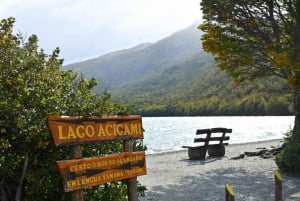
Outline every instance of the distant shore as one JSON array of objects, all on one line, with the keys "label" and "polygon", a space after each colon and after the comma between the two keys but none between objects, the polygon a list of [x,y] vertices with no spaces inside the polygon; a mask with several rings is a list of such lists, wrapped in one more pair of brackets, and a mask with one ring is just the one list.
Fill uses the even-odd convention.
[{"label": "distant shore", "polygon": [[[236,194],[236,200],[250,201],[274,200],[274,171],[278,169],[273,157],[267,160],[257,156],[235,160],[231,159],[241,154],[241,152],[253,152],[263,148],[273,148],[278,146],[283,143],[282,140],[272,140],[252,143],[234,144],[226,147],[226,153],[224,157],[218,158],[207,157],[205,161],[195,160],[189,160],[187,150],[161,153],[155,154],[148,154],[146,158],[147,168],[147,175],[138,177],[141,184],[147,186],[146,196],[139,199],[143,201],[201,201],[225,200],[225,184],[229,182]],[[291,177],[281,172],[283,179],[283,192],[284,200],[289,201],[300,200],[300,178]]]}]

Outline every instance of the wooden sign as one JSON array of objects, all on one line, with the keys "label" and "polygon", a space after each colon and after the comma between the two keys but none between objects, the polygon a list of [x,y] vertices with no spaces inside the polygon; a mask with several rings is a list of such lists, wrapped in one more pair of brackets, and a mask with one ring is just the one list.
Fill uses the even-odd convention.
[{"label": "wooden sign", "polygon": [[145,152],[124,152],[124,153],[105,156],[106,157],[97,157],[78,159],[74,160],[60,161],[57,162],[58,169],[63,181],[64,189],[66,193],[72,191],[102,184],[114,181],[126,179],[146,174]]},{"label": "wooden sign", "polygon": [[80,144],[85,142],[98,141],[120,140],[137,139],[143,139],[143,134],[142,121],[141,116],[137,115],[112,116],[96,117],[82,117],[58,116],[52,115],[48,117],[48,124],[51,131],[52,137],[56,146],[63,145],[69,145]]}]

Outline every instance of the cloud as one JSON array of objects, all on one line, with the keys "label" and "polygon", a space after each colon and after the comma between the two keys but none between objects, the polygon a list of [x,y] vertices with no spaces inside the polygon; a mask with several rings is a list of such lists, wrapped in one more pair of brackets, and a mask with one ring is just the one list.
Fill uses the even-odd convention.
[{"label": "cloud", "polygon": [[0,19],[12,16],[16,18],[16,29],[28,35],[35,34],[39,37],[41,46],[48,52],[53,50],[57,45],[61,50],[61,55],[69,62],[77,61],[85,58],[97,56],[106,52],[123,48],[128,48],[142,42],[154,42],[192,24],[196,20],[201,18],[200,7],[198,0],[131,0],[71,0],[25,0],[0,0]]}]

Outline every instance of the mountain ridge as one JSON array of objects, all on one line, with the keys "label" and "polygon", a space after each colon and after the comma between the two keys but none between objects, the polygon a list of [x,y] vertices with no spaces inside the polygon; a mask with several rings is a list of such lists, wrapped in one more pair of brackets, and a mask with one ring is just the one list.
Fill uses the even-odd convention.
[{"label": "mountain ridge", "polygon": [[[182,62],[187,59],[192,54],[202,51],[200,40],[200,32],[194,24],[192,26],[174,33],[168,37],[162,39],[153,44],[145,43],[148,45],[139,45],[132,48],[117,51],[106,54],[93,59],[64,66],[63,69],[72,69],[76,72],[82,73],[87,77],[93,77],[97,79],[100,85],[111,90],[115,90],[120,88],[125,84],[141,78],[148,74],[155,73],[158,69],[167,68],[179,62]],[[198,40],[198,43],[194,42]],[[137,49],[138,46],[141,49]]]},{"label": "mountain ridge", "polygon": [[247,82],[237,85],[228,74],[219,70],[212,55],[203,51],[200,40],[201,36],[201,32],[197,29],[195,24],[188,27],[154,43],[146,43],[135,46],[131,48],[112,52],[98,57],[94,59],[66,66],[65,68],[73,69],[76,72],[82,73],[87,77],[95,77],[99,84],[95,90],[98,93],[105,91],[109,92],[115,102],[132,106],[134,113],[139,113],[145,116],[202,115],[291,115],[291,110],[292,96],[286,83],[277,78],[267,78],[253,82]]}]

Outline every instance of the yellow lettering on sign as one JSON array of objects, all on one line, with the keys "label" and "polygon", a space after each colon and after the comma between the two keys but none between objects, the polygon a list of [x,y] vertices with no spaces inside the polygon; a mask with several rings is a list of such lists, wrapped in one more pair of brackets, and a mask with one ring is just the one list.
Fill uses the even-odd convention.
[{"label": "yellow lettering on sign", "polygon": [[116,129],[115,127],[116,133],[118,135],[122,135],[124,133],[124,129],[122,124],[120,124],[116,125]]},{"label": "yellow lettering on sign", "polygon": [[48,117],[48,122],[52,137],[56,146],[60,146],[68,144],[80,144],[85,142],[98,141],[102,141],[120,139],[127,139],[138,138],[143,138],[143,132],[142,128],[141,117],[137,115],[122,117],[112,117],[110,116],[102,118],[96,117],[88,118],[78,117],[58,116],[52,115]]},{"label": "yellow lettering on sign", "polygon": [[[79,186],[85,185],[89,185],[94,183],[101,182],[102,180],[101,176],[97,175],[95,176],[85,178],[81,178],[73,180],[67,181],[67,188],[71,189],[81,187]],[[118,174],[114,176],[119,176],[119,174]]]},{"label": "yellow lettering on sign", "polygon": [[125,171],[127,175],[137,175],[143,172],[143,168],[134,168],[130,170],[127,170]]},{"label": "yellow lettering on sign", "polygon": [[141,126],[140,124],[133,124],[129,125],[132,127],[130,129],[132,133],[136,134],[141,133],[141,128],[140,130]]},{"label": "yellow lettering on sign", "polygon": [[81,139],[87,138],[102,137],[122,136],[131,135],[138,135],[142,133],[142,128],[140,123],[124,124],[119,124],[113,123],[115,124],[95,125],[69,125],[65,128],[62,124],[57,126],[58,136],[58,140]]},{"label": "yellow lettering on sign", "polygon": [[107,125],[105,128],[105,130],[108,136],[112,136],[113,126],[114,125]]},{"label": "yellow lettering on sign", "polygon": [[106,133],[101,124],[100,124],[98,128],[98,136],[106,136]]},{"label": "yellow lettering on sign", "polygon": [[76,134],[78,137],[79,138],[83,138],[85,134],[84,135],[83,129],[84,131],[84,126],[80,125],[76,127]]},{"label": "yellow lettering on sign", "polygon": [[69,126],[69,130],[68,134],[67,139],[72,139],[70,138],[76,139],[77,138],[75,133],[72,127],[73,126]]},{"label": "yellow lettering on sign", "polygon": [[59,139],[63,139],[61,140],[66,139],[67,139],[66,136],[63,135],[63,127],[62,126],[58,126],[58,129]]},{"label": "yellow lettering on sign", "polygon": [[125,177],[124,176],[123,172],[113,172],[111,173],[110,173],[102,175],[102,180],[107,181],[111,181],[117,179],[121,177]]},{"label": "yellow lettering on sign", "polygon": [[85,132],[88,138],[89,137],[93,137],[95,134],[95,130],[93,126],[92,125],[88,125],[85,130]]}]

